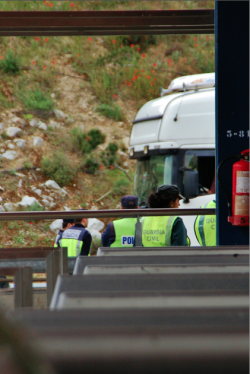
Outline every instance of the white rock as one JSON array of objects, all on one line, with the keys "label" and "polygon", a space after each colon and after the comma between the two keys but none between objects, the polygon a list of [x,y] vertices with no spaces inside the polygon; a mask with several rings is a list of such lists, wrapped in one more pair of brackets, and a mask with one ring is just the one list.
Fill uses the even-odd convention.
[{"label": "white rock", "polygon": [[5,209],[5,210],[11,212],[9,211],[14,211],[15,209],[13,204],[11,203],[7,203],[3,204],[3,205]]},{"label": "white rock", "polygon": [[43,196],[43,198],[52,202],[55,200],[51,197],[46,195],[41,195],[42,198]]},{"label": "white rock", "polygon": [[43,198],[42,203],[45,207],[50,207],[50,202],[48,200],[44,199]]},{"label": "white rock", "polygon": [[15,145],[11,143],[10,143],[6,146],[10,149],[15,149]]},{"label": "white rock", "polygon": [[88,225],[87,229],[91,232],[92,230],[101,231],[104,227],[104,223],[101,221],[95,218],[89,218],[88,223]]},{"label": "white rock", "polygon": [[36,168],[36,172],[37,170],[38,172],[42,170],[40,168]]},{"label": "white rock", "polygon": [[8,144],[12,141],[11,140],[7,140],[3,143]]},{"label": "white rock", "polygon": [[33,146],[37,148],[43,146],[44,142],[44,140],[40,137],[34,137],[33,140]]},{"label": "white rock", "polygon": [[4,191],[4,188],[0,186],[0,190],[3,191]]},{"label": "white rock", "polygon": [[62,229],[62,225],[63,221],[62,219],[58,219],[54,221],[53,221],[51,225],[49,226],[51,230],[57,230]]},{"label": "white rock", "polygon": [[23,126],[25,125],[25,120],[22,119],[16,116],[15,116],[10,120],[15,124],[17,124]]},{"label": "white rock", "polygon": [[66,206],[64,206],[64,208],[66,211],[70,211],[70,209]]},{"label": "white rock", "polygon": [[9,150],[11,151],[5,151],[7,152],[3,153],[2,158],[4,158],[8,160],[13,160],[17,158],[18,156],[17,152],[13,151]]},{"label": "white rock", "polygon": [[47,125],[44,123],[40,121],[39,122],[38,128],[42,130],[47,130]]},{"label": "white rock", "polygon": [[39,123],[39,121],[35,119],[32,119],[29,123],[30,126],[33,127],[38,127]]},{"label": "white rock", "polygon": [[56,207],[56,203],[51,202],[50,205],[50,209],[54,207],[55,205]]},{"label": "white rock", "polygon": [[36,198],[32,197],[26,195],[26,196],[23,197],[21,202],[18,202],[16,205],[20,206],[25,208],[30,206],[34,204],[35,203],[39,204],[40,207],[42,207],[42,206],[38,201]]},{"label": "white rock", "polygon": [[26,140],[22,139],[19,139],[16,143],[16,144],[19,148],[24,149],[26,148]]},{"label": "white rock", "polygon": [[124,145],[128,150],[129,146],[129,137],[125,137],[125,139],[124,137],[122,141]]},{"label": "white rock", "polygon": [[55,94],[53,92],[51,95],[51,98],[55,98]]},{"label": "white rock", "polygon": [[126,160],[123,164],[124,167],[127,168],[129,167],[129,164]]},{"label": "white rock", "polygon": [[100,232],[96,230],[94,230],[90,231],[90,232],[92,236],[92,239],[101,239],[101,233]]},{"label": "white rock", "polygon": [[60,124],[56,122],[51,119],[50,118],[49,126],[53,128],[59,128],[62,126]]},{"label": "white rock", "polygon": [[3,200],[1,196],[0,199],[1,202]]},{"label": "white rock", "polygon": [[19,135],[17,134],[19,134],[23,131],[20,128],[16,127],[8,127],[6,130],[6,134],[10,137],[15,137]]},{"label": "white rock", "polygon": [[64,196],[68,194],[66,190],[62,188],[61,189],[56,191],[57,192],[61,195]]},{"label": "white rock", "polygon": [[54,112],[55,115],[57,119],[67,119],[68,117],[69,116],[65,115],[65,113],[59,110],[55,109]]},{"label": "white rock", "polygon": [[3,130],[5,126],[4,123],[1,122],[0,125],[0,131],[4,131]]},{"label": "white rock", "polygon": [[1,204],[0,206],[0,212],[5,212],[5,210],[3,206]]},{"label": "white rock", "polygon": [[40,183],[39,186],[39,188],[44,188],[44,184],[42,183]]},{"label": "white rock", "polygon": [[21,173],[16,172],[16,175],[20,177],[25,177],[25,175]]},{"label": "white rock", "polygon": [[20,179],[18,183],[18,186],[19,188],[22,187],[22,179]]},{"label": "white rock", "polygon": [[2,148],[0,151],[2,153],[6,152],[4,151],[6,150]]},{"label": "white rock", "polygon": [[39,189],[35,189],[34,192],[35,193],[40,196],[42,192],[43,191]]},{"label": "white rock", "polygon": [[59,190],[61,189],[59,185],[54,181],[53,180],[49,180],[44,183],[48,188]]}]

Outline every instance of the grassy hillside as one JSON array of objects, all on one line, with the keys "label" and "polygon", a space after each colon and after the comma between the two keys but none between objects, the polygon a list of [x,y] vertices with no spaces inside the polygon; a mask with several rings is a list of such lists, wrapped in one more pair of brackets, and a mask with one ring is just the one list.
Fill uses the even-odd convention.
[{"label": "grassy hillside", "polygon": [[[139,108],[148,100],[159,97],[160,87],[167,88],[172,79],[183,75],[210,72],[214,71],[214,35],[129,36],[60,37],[0,37],[0,155],[12,149],[19,155],[12,161],[1,158],[1,204],[18,202],[26,195],[35,197],[41,203],[41,196],[34,192],[36,187],[41,189],[43,194],[52,196],[54,206],[45,208],[33,207],[33,209],[49,209],[53,210],[76,209],[81,207],[116,208],[122,195],[133,192],[133,181],[134,161],[128,161],[126,154],[132,122]],[[152,2],[112,1],[100,2],[37,1],[16,2],[0,1],[0,10],[61,10],[186,9],[213,8],[215,2],[205,1],[198,2],[156,1]],[[50,231],[48,221],[44,222],[29,222],[1,223],[0,241],[1,246],[51,244],[54,238],[54,233]],[[49,192],[42,185],[48,179],[54,179],[61,187],[65,187],[67,194],[63,196]],[[21,130],[15,138],[9,136],[9,127],[15,126]],[[27,145],[23,148],[17,147],[14,140],[23,139]],[[33,145],[36,137],[43,139],[43,144],[38,147]],[[105,193],[109,193],[106,197],[97,202]],[[60,117],[55,109],[63,112]],[[45,126],[37,126],[42,122]]]}]

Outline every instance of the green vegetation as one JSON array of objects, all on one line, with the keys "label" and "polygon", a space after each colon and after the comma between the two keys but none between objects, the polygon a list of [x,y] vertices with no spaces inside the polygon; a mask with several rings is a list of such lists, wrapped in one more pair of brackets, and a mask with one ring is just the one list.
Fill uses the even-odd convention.
[{"label": "green vegetation", "polygon": [[25,208],[25,211],[42,211],[44,210],[43,205],[42,207],[39,203],[35,202],[33,204]]},{"label": "green vegetation", "polygon": [[119,106],[115,104],[112,106],[111,106],[107,104],[102,104],[96,108],[96,111],[108,118],[109,118],[113,119],[117,121],[121,121],[123,120],[123,116],[121,112],[121,110]]},{"label": "green vegetation", "polygon": [[86,170],[87,168],[87,171],[91,174],[95,174],[95,173],[99,167],[100,165],[98,161],[95,158],[91,157],[90,157],[85,161],[84,166]]},{"label": "green vegetation", "polygon": [[104,143],[105,139],[105,135],[101,133],[101,131],[97,129],[93,129],[88,132],[87,134],[82,131],[82,130],[78,128],[75,128],[71,130],[71,140],[70,138],[71,146],[71,150],[74,151],[78,151],[82,154],[90,153],[93,150],[100,144]]},{"label": "green vegetation", "polygon": [[19,97],[24,107],[28,109],[33,110],[51,111],[54,107],[54,102],[51,98],[48,92],[44,91],[46,92],[41,91],[38,87],[34,90],[27,89],[29,90],[26,91],[22,91],[19,93]]},{"label": "green vegetation", "polygon": [[101,159],[104,165],[108,167],[109,167],[115,163],[117,158],[117,155],[118,147],[116,143],[109,143],[105,151],[102,151],[101,155]]},{"label": "green vegetation", "polygon": [[74,179],[76,176],[76,167],[68,160],[67,156],[63,155],[65,154],[57,150],[52,156],[52,158],[46,157],[42,160],[41,165],[41,171],[48,177],[52,179],[58,183],[61,187],[71,184]]},{"label": "green vegetation", "polygon": [[0,63],[0,69],[3,70],[4,73],[9,74],[16,74],[20,72],[21,68],[20,62],[19,58],[15,55],[13,53],[11,50],[8,50],[6,54],[6,56]]},{"label": "green vegetation", "polygon": [[125,178],[120,178],[122,179],[117,180],[114,184],[113,190],[115,194],[120,195],[125,195],[127,193],[130,186],[130,184],[129,180]]}]

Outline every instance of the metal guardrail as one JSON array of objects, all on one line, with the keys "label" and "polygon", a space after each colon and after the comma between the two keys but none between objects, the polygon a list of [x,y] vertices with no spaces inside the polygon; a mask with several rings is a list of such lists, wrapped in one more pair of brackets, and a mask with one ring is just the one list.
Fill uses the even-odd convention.
[{"label": "metal guardrail", "polygon": [[214,208],[199,209],[201,208],[193,209],[173,209],[167,208],[153,209],[149,209],[136,209],[94,210],[80,210],[70,211],[30,212],[10,212],[0,213],[0,221],[29,220],[48,220],[76,218],[86,218],[123,217],[123,218],[128,217],[157,216],[171,216],[176,215],[180,216],[207,215],[216,215],[216,209]]}]

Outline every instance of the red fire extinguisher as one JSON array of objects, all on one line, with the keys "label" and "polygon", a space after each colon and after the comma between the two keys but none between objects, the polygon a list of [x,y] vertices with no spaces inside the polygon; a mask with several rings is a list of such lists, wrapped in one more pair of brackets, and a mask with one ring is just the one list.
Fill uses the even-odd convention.
[{"label": "red fire extinguisher", "polygon": [[[230,156],[221,162],[218,168],[218,180],[223,190],[226,195],[228,203],[228,210],[229,214],[228,218],[228,222],[235,226],[249,226],[249,149],[242,151],[240,155]],[[232,205],[227,192],[221,180],[220,175],[220,171],[221,167],[225,162],[236,158],[240,160],[233,164],[232,179]]]}]

